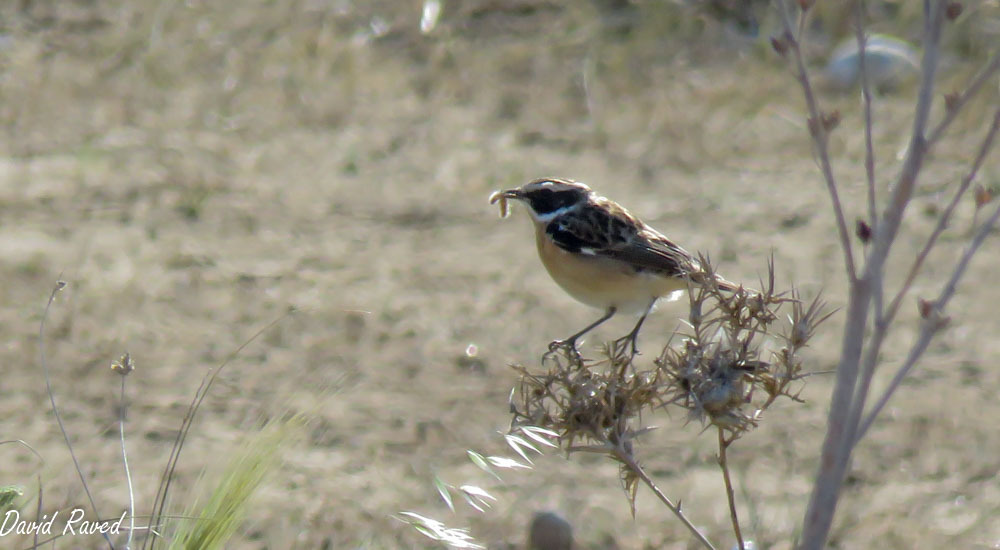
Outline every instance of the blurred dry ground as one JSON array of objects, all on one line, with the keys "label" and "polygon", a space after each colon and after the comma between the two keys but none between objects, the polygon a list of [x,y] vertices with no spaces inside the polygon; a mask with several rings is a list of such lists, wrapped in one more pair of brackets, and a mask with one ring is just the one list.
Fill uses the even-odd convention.
[{"label": "blurred dry ground", "polygon": [[[286,463],[264,489],[232,548],[431,547],[435,544],[389,516],[408,509],[465,527],[491,548],[519,547],[533,510],[558,509],[573,523],[582,548],[689,548],[685,530],[644,493],[632,520],[613,465],[589,456],[545,456],[530,470],[493,481],[467,461],[466,449],[502,454],[512,362],[535,363],[549,340],[567,335],[596,313],[569,299],[543,274],[522,212],[503,222],[486,202],[489,191],[548,175],[576,178],[624,204],[690,250],[709,252],[727,278],[754,284],[773,252],[780,282],[843,306],[845,285],[830,209],[809,147],[800,91],[766,41],[773,16],[762,18],[757,38],[737,24],[678,3],[645,3],[625,26],[608,24],[594,4],[534,0],[444,2],[438,26],[422,35],[417,2],[267,2],[25,0],[0,7],[0,152],[0,337],[2,438],[27,440],[46,459],[43,467],[28,453],[2,446],[3,484],[22,483],[31,495],[34,471],[42,473],[47,509],[84,502],[47,401],[39,364],[37,332],[45,299],[58,278],[70,283],[53,305],[46,348],[58,401],[103,515],[118,515],[128,502],[117,442],[117,379],[107,366],[128,350],[139,367],[129,378],[128,442],[139,511],[147,512],[174,435],[201,377],[268,322],[296,310],[228,364],[196,423],[180,464],[174,503],[183,508],[202,469],[212,469],[261,419],[299,411],[315,417],[307,439],[285,453]],[[858,450],[833,531],[832,548],[995,547],[1000,541],[1000,442],[998,290],[990,274],[1000,269],[999,243],[991,240],[974,263],[950,312],[954,321]],[[762,548],[791,548],[814,474],[831,379],[819,374],[804,383],[805,405],[783,404],[731,450],[746,529]],[[678,413],[660,412],[639,453],[652,473],[712,539],[732,544],[713,441]],[[922,180],[889,275],[893,281],[934,225],[936,214],[968,165],[998,91],[995,82],[955,125]],[[851,222],[864,213],[863,133],[857,93],[821,96],[843,118],[831,144]],[[966,79],[996,41],[997,2],[967,2],[967,13],[950,28],[942,90]],[[879,193],[885,194],[909,132],[913,87],[875,98]],[[915,296],[935,295],[974,222],[971,200],[960,212],[915,288]],[[447,482],[481,484],[500,498],[489,513],[448,512],[431,483],[435,474]],[[684,313],[683,302],[663,305],[642,334],[650,361]],[[915,307],[902,317],[885,352],[881,388],[915,334]],[[828,371],[837,357],[840,315],[813,342],[810,370]],[[920,38],[912,3],[891,3],[901,12],[874,21],[873,30]],[[851,31],[829,4],[810,61],[821,67],[824,48]],[[624,333],[633,320],[616,318],[587,345]],[[992,160],[979,176],[987,188],[1000,186],[1000,163]],[[74,539],[59,547],[98,547],[100,540]]]}]

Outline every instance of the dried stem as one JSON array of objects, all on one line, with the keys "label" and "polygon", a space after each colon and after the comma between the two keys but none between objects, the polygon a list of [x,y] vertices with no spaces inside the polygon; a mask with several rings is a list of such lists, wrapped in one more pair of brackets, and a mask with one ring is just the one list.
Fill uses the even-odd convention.
[{"label": "dried stem", "polygon": [[[920,335],[893,381],[866,417],[861,421],[879,354],[890,324],[897,314],[901,300],[909,290],[924,261],[951,217],[960,197],[964,195],[979,169],[997,131],[995,120],[972,167],[910,271],[904,284],[887,309],[883,312],[884,266],[897,236],[929,149],[955,118],[957,113],[1000,67],[1000,53],[996,54],[961,94],[947,96],[946,114],[927,136],[946,2],[942,0],[925,0],[921,78],[910,141],[899,175],[879,216],[874,176],[874,149],[872,143],[871,95],[865,65],[864,5],[862,0],[854,3],[864,103],[866,155],[865,163],[868,182],[868,204],[873,236],[862,271],[858,274],[850,256],[846,261],[851,283],[841,351],[818,472],[804,521],[801,548],[809,550],[823,548],[829,532],[846,469],[853,449],[901,381],[924,352],[931,339],[946,323],[940,312],[974,254],[1000,214],[1000,208],[981,229],[961,260],[941,296],[932,306]],[[779,45],[786,44],[792,53],[810,118],[810,130],[828,189],[836,189],[836,183],[826,165],[827,130],[816,102],[804,65],[798,39],[793,33],[787,2],[783,0],[780,7],[784,33]],[[835,202],[833,206],[842,242],[844,241],[841,206]],[[874,317],[875,327],[866,347],[865,336],[869,317]],[[801,36],[803,12],[798,27]]]},{"label": "dried stem", "polygon": [[928,145],[935,143],[943,134],[967,102],[976,95],[985,83],[995,74],[1000,70],[1000,49],[998,49],[984,68],[972,79],[963,92],[953,98],[942,120],[932,129],[927,140]]},{"label": "dried stem", "polygon": [[873,127],[872,104],[872,97],[868,73],[866,65],[867,49],[867,36],[865,32],[864,18],[865,4],[864,0],[856,0],[854,5],[856,38],[859,55],[859,66],[864,110],[865,150],[865,165],[867,180],[869,223],[873,230],[877,227],[878,218],[877,209],[877,198],[875,180],[875,160],[872,134]]},{"label": "dried stem", "polygon": [[728,503],[729,504],[730,516],[735,536],[740,550],[746,549],[739,522],[735,499],[735,495],[730,475],[727,457],[727,449],[732,441],[726,439],[723,429],[719,426],[718,431],[719,454],[718,461],[723,475]]},{"label": "dried stem", "polygon": [[828,152],[828,130],[824,127],[823,118],[810,81],[800,46],[799,39],[804,29],[805,13],[800,17],[797,34],[792,32],[787,1],[782,0],[780,12],[784,31],[784,38],[793,53],[796,69],[796,77],[803,89],[809,116],[809,125],[827,190],[829,194],[845,259],[848,279],[853,282],[857,277],[853,255],[851,240]]},{"label": "dried stem", "polygon": [[994,115],[992,123],[983,141],[971,168],[961,182],[952,199],[940,216],[936,225],[930,236],[911,267],[902,286],[888,307],[886,315],[886,322],[890,323],[897,312],[901,302],[908,292],[929,253],[936,243],[938,238],[948,225],[954,210],[971,185],[990,150],[993,142],[1000,126],[1000,108]]},{"label": "dried stem", "polygon": [[129,528],[126,544],[127,549],[131,548],[135,529],[135,518],[134,514],[135,506],[134,490],[128,462],[126,447],[125,426],[127,405],[125,392],[126,386],[126,376],[122,375],[121,380],[120,405],[120,417],[119,417],[121,449],[129,497],[129,505],[128,514],[130,519]]},{"label": "dried stem", "polygon": [[[39,328],[39,357],[52,410],[71,456],[75,468],[96,518],[100,516],[97,510],[96,504],[90,491],[69,437],[56,404],[54,393],[51,386],[49,370],[45,353],[45,330],[49,312],[56,295],[61,290],[66,286],[66,282],[59,280],[51,292],[45,307]],[[111,550],[115,548],[114,547],[107,533],[101,533]]]},{"label": "dried stem", "polygon": [[978,250],[987,236],[992,232],[1000,218],[1000,205],[998,205],[990,217],[980,228],[956,266],[940,294],[932,304],[932,311],[925,317],[919,337],[904,362],[897,371],[892,380],[865,418],[858,430],[857,440],[864,436],[878,415],[898,388],[905,377],[913,368],[935,335],[948,324],[948,318],[943,316],[943,310],[952,297],[972,258]]},{"label": "dried stem", "polygon": [[648,475],[631,454],[619,444],[613,451],[614,456],[627,468],[641,479],[660,500],[688,529],[703,546],[711,550],[715,550],[715,548],[711,543],[687,518],[684,514],[679,503],[675,504],[665,495]]}]

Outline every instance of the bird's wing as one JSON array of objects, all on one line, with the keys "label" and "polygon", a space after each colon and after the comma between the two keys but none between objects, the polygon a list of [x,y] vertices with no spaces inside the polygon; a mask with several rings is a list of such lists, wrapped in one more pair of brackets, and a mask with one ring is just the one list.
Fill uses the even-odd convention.
[{"label": "bird's wing", "polygon": [[618,205],[609,201],[601,205],[588,204],[575,211],[559,217],[548,224],[546,231],[558,247],[571,252],[617,260],[627,264],[637,271],[651,271],[665,275],[681,277],[700,270],[689,253],[662,235],[649,228]]}]

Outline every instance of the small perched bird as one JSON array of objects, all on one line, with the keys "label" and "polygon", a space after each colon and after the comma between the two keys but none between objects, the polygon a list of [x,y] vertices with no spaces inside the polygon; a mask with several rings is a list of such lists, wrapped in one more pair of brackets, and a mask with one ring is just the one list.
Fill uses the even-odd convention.
[{"label": "small perched bird", "polygon": [[539,256],[551,277],[571,296],[584,304],[603,309],[604,313],[599,319],[564,340],[556,340],[550,344],[550,351],[566,345],[575,351],[577,339],[620,312],[641,314],[640,318],[632,331],[625,336],[631,343],[633,354],[638,353],[636,342],[640,328],[657,299],[688,288],[689,282],[697,285],[713,284],[725,291],[735,291],[739,286],[718,276],[710,280],[692,255],[609,199],[599,196],[584,184],[566,179],[545,178],[534,180],[518,188],[495,192],[490,198],[491,204],[500,201],[501,215],[507,215],[506,200],[513,199],[525,204],[534,223]]}]

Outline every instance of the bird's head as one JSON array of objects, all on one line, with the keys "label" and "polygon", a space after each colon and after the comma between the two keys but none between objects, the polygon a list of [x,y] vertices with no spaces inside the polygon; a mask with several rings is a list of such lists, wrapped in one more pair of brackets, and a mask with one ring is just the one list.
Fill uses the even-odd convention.
[{"label": "bird's head", "polygon": [[592,192],[590,188],[582,183],[566,180],[550,178],[534,180],[520,187],[502,191],[493,194],[490,200],[491,204],[501,200],[505,201],[511,199],[520,201],[527,205],[530,214],[536,221],[545,222],[550,220],[559,215],[587,202]]}]

